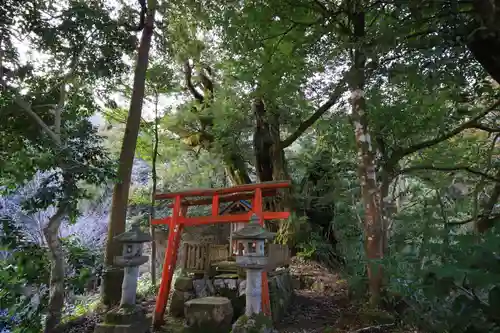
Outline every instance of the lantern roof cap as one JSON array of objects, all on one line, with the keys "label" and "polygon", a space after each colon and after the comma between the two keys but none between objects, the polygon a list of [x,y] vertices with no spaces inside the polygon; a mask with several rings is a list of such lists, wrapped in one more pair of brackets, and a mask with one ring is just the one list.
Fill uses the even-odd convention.
[{"label": "lantern roof cap", "polygon": [[122,243],[143,243],[152,241],[152,238],[149,233],[146,233],[141,230],[138,223],[134,223],[131,227],[129,231],[125,232],[114,237],[115,240]]},{"label": "lantern roof cap", "polygon": [[248,239],[255,240],[266,240],[266,239],[270,240],[274,239],[276,233],[269,232],[258,223],[254,222],[258,219],[254,218],[255,214],[246,226],[239,230],[234,232],[231,239],[238,240]]}]

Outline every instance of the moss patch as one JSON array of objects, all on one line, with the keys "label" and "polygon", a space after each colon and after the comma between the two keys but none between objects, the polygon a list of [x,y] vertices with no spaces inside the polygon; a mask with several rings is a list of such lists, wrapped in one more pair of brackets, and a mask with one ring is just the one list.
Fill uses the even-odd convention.
[{"label": "moss patch", "polygon": [[273,327],[272,318],[268,317],[261,313],[261,314],[254,315],[248,318],[246,315],[241,316],[233,325],[231,333],[272,333],[277,332]]}]

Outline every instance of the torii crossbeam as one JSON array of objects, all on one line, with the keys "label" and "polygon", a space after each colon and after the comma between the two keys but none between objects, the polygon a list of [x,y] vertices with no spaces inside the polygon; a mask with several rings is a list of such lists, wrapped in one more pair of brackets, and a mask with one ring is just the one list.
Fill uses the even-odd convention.
[{"label": "torii crossbeam", "polygon": [[[248,222],[254,213],[259,219],[260,224],[264,225],[264,220],[285,219],[289,218],[290,212],[279,212],[263,211],[263,197],[276,195],[278,189],[287,188],[291,185],[290,181],[283,181],[279,182],[268,182],[242,185],[228,188],[210,189],[195,189],[182,192],[159,194],[154,195],[156,200],[170,199],[175,201],[169,207],[173,208],[171,217],[152,219],[152,225],[169,225],[169,232],[160,288],[157,297],[153,323],[155,328],[161,327],[164,323],[164,317],[173,275],[176,266],[177,254],[182,232],[184,226],[189,226],[219,223]],[[237,200],[252,200],[252,209],[248,212],[229,215],[220,215],[220,203],[236,201]],[[267,272],[262,273],[262,294],[263,301],[262,307],[264,314],[270,315],[270,303],[267,276]],[[211,205],[213,210],[210,216],[200,216],[186,217],[188,206]],[[200,199],[188,199],[193,197],[203,197]]]}]

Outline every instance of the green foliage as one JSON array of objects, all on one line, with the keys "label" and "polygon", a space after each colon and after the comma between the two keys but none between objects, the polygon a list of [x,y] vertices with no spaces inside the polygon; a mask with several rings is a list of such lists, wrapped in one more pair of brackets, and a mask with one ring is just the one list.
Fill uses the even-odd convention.
[{"label": "green foliage", "polygon": [[66,289],[77,295],[84,294],[90,280],[100,278],[103,268],[103,251],[99,248],[90,248],[84,245],[80,239],[74,236],[71,236],[62,240],[63,246],[66,253],[67,271],[65,278]]},{"label": "green foliage", "polygon": [[[411,1],[389,5],[378,1],[365,1],[366,38],[354,41],[352,27],[353,2],[302,1],[218,2],[188,0],[177,2],[159,2],[159,21],[155,31],[156,40],[147,76],[145,104],[136,157],[152,164],[152,144],[157,134],[159,141],[157,161],[158,191],[174,191],[192,187],[227,187],[228,170],[236,164],[251,180],[256,167],[253,137],[256,121],[251,105],[255,96],[265,99],[267,121],[271,120],[282,141],[297,130],[330,95],[350,63],[354,49],[362,50],[367,59],[364,87],[372,148],[375,152],[379,185],[387,185],[385,214],[388,224],[388,247],[383,262],[388,290],[401,295],[416,315],[407,317],[429,330],[440,332],[496,332],[499,319],[494,311],[499,303],[497,232],[476,236],[472,224],[484,215],[498,218],[498,129],[497,110],[470,122],[498,97],[498,87],[487,80],[479,64],[472,61],[466,43],[476,19],[468,2]],[[87,201],[113,176],[114,161],[120,146],[128,110],[111,98],[118,93],[126,99],[132,92],[120,75],[129,69],[123,59],[135,49],[135,36],[127,31],[127,23],[135,21],[136,13],[126,5],[114,9],[104,1],[63,1],[60,5],[53,2],[7,0],[0,10],[0,24],[2,65],[14,75],[1,71],[2,89],[0,100],[0,179],[3,191],[13,190],[42,170],[49,174],[40,190],[26,202],[26,209],[33,211],[66,204],[73,222],[83,199]],[[341,98],[285,150],[285,163],[294,185],[292,218],[284,222],[277,241],[294,245],[299,256],[342,267],[353,291],[365,292],[367,260],[364,246],[364,210],[357,167],[360,162],[346,100]],[[13,284],[15,290],[26,284],[47,284],[48,265],[42,248],[24,241],[5,240],[15,251],[4,263],[1,285]],[[99,271],[100,256],[72,238],[63,241],[68,268],[68,289],[81,294],[87,277]],[[54,143],[19,103],[19,99],[28,103],[50,130],[55,127],[54,108],[60,101],[60,84],[69,72],[73,77],[67,80],[60,145]],[[189,59],[193,65],[192,81],[199,89],[204,66],[210,67],[215,93],[201,104],[188,95],[182,66]],[[129,215],[140,216],[149,208],[151,185],[132,188]],[[14,45],[21,33],[41,55],[37,61],[23,61]],[[109,124],[102,140],[86,119],[97,111],[103,111]],[[27,301],[6,295],[6,305],[24,315]],[[26,315],[27,323],[39,324],[39,315]],[[140,291],[148,295],[150,284],[146,277]],[[168,209],[158,205],[157,215],[168,215]],[[21,237],[20,231],[8,231],[7,237]],[[204,206],[193,214],[208,213]]]},{"label": "green foliage", "polygon": [[[50,263],[48,259],[47,248],[31,241],[25,232],[7,217],[1,217],[2,227],[0,234],[0,248],[3,254],[0,264],[0,295],[1,299],[0,306],[1,311],[0,320],[0,325],[20,333],[38,332],[41,330],[42,316],[44,315],[48,299],[48,286],[50,274]],[[65,280],[65,288],[68,293],[83,294],[90,279],[100,275],[103,260],[102,253],[99,249],[84,247],[79,239],[72,237],[63,240],[67,261]],[[68,308],[74,308],[72,304],[68,304]]]},{"label": "green foliage", "polygon": [[[44,305],[47,301],[48,291],[46,287],[48,283],[50,264],[48,260],[46,250],[38,245],[27,240],[22,230],[6,217],[1,217],[2,227],[0,241],[1,249],[4,253],[4,257],[0,262],[0,311],[2,311],[0,318],[1,325],[10,329],[15,329],[14,332],[39,332],[41,328],[41,317]],[[39,305],[32,298],[34,290],[38,290],[37,295]]]}]

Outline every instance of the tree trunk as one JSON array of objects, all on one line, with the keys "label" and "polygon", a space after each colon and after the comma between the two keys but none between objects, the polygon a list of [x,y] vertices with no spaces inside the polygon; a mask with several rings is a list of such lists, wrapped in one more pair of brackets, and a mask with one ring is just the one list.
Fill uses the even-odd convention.
[{"label": "tree trunk", "polygon": [[[260,182],[272,181],[289,180],[290,178],[286,168],[285,156],[280,137],[279,119],[268,111],[262,98],[256,98],[253,102],[253,108],[255,119],[255,128],[254,132],[253,145],[255,156],[255,166],[258,178]],[[276,211],[291,210],[293,205],[292,200],[291,189],[284,189],[279,191],[275,197],[267,198],[264,203],[267,210]],[[286,243],[292,246],[291,239],[283,235],[288,235],[287,230],[290,225],[286,223],[273,223],[271,220],[267,225],[268,229],[274,232],[278,232],[282,236],[280,241]]]},{"label": "tree trunk", "polygon": [[145,82],[149,59],[149,52],[153,33],[156,2],[155,0],[150,0],[145,24],[142,34],[134,76],[133,90],[130,105],[119,162],[118,173],[118,181],[115,185],[114,189],[106,247],[105,260],[106,269],[103,275],[102,292],[102,303],[108,306],[112,306],[119,303],[121,296],[121,286],[123,278],[123,270],[119,269],[111,269],[115,256],[121,255],[122,247],[120,243],[113,240],[115,236],[125,231],[125,224],[132,169],[140,123],[145,90]]},{"label": "tree trunk", "polygon": [[380,207],[381,202],[379,190],[376,179],[375,162],[375,156],[371,141],[366,112],[366,104],[364,96],[365,74],[365,68],[366,58],[361,45],[365,34],[365,16],[361,8],[357,7],[352,15],[352,19],[354,31],[354,42],[356,46],[353,53],[353,62],[350,75],[351,75],[349,84],[351,93],[350,99],[352,110],[352,118],[355,129],[355,134],[359,160],[358,172],[361,185],[361,189],[365,211],[364,227],[365,239],[365,250],[368,261],[367,270],[369,282],[370,302],[373,306],[379,304],[382,284],[382,267],[372,261],[383,258],[384,233]]},{"label": "tree trunk", "polygon": [[500,84],[500,64],[498,60],[500,57],[500,10],[500,0],[472,0],[474,11],[474,23],[470,24],[470,29],[471,33],[467,37],[467,46],[476,60],[481,64],[486,72],[495,80]]},{"label": "tree trunk", "polygon": [[157,248],[156,244],[155,229],[153,224],[151,223],[154,218],[155,214],[155,196],[157,188],[157,173],[156,166],[158,151],[159,136],[158,133],[158,107],[159,97],[156,93],[155,100],[155,109],[154,132],[154,138],[152,156],[152,186],[151,195],[150,218],[150,231],[152,239],[151,246],[150,270],[152,286],[154,288],[156,288],[156,252]]},{"label": "tree trunk", "polygon": [[228,152],[230,153],[223,152],[226,156],[224,157],[225,167],[226,173],[230,180],[233,186],[235,185],[239,185],[248,184],[252,182],[249,176],[245,161],[239,153],[235,152]]},{"label": "tree trunk", "polygon": [[64,257],[59,238],[59,230],[62,220],[66,213],[65,207],[61,206],[52,217],[43,231],[49,250],[49,255],[51,263],[49,289],[50,287],[48,306],[44,332],[49,333],[53,332],[55,328],[60,322],[62,315],[62,311],[64,304]]},{"label": "tree trunk", "polygon": [[[496,204],[499,202],[500,194],[500,182],[496,182],[494,186],[490,193],[489,199],[482,203],[481,215],[477,217],[477,219],[475,222],[475,228],[479,233],[483,233],[487,231],[492,228],[499,219],[498,216],[493,216],[493,212]],[[500,177],[500,170],[498,170],[495,177]]]},{"label": "tree trunk", "polygon": [[261,98],[255,98],[252,106],[255,119],[255,127],[253,141],[253,145],[255,157],[255,166],[257,175],[260,182],[273,181],[273,157],[271,152],[274,142],[271,134],[269,121],[267,111],[264,102]]},{"label": "tree trunk", "polygon": [[389,226],[394,212],[389,208],[393,206],[391,200],[389,191],[392,180],[392,178],[388,171],[382,168],[380,175],[380,201],[379,205],[380,209],[380,216],[382,225],[383,233],[383,250],[384,254],[388,249],[389,231]]},{"label": "tree trunk", "polygon": [[280,127],[279,120],[277,116],[268,112],[262,99],[256,98],[253,106],[256,122],[253,143],[254,147],[256,167],[258,177],[261,182],[270,181],[289,180],[290,178],[286,168],[286,162],[283,147],[280,138]]}]

